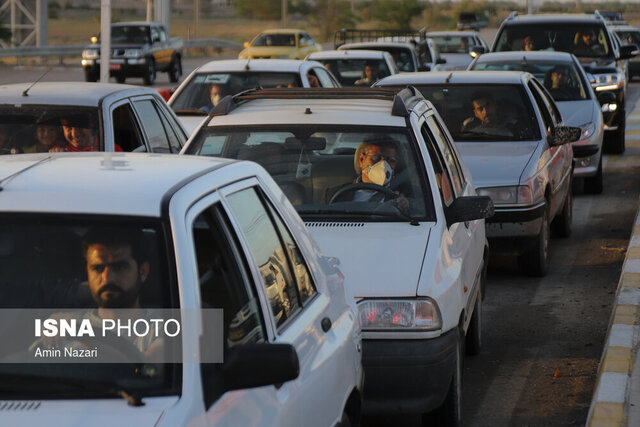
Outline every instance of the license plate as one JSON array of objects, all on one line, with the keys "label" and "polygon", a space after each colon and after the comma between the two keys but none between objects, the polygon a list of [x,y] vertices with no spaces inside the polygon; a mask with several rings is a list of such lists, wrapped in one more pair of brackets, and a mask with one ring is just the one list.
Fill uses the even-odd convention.
[{"label": "license plate", "polygon": [[121,68],[121,64],[110,64],[110,70],[120,70]]}]

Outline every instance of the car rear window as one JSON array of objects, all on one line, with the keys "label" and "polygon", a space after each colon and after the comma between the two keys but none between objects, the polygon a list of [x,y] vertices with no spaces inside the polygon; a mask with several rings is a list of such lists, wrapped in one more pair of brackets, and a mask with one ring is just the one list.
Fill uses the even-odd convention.
[{"label": "car rear window", "polygon": [[253,42],[252,46],[295,46],[295,34],[261,34]]},{"label": "car rear window", "polygon": [[569,52],[578,57],[593,58],[614,56],[606,28],[603,24],[577,23],[570,23],[559,21],[552,23],[530,23],[504,26],[498,37],[494,51],[517,51],[524,50],[525,39],[529,37],[533,44],[533,50],[551,50]]},{"label": "car rear window", "polygon": [[[316,125],[291,125],[286,126],[259,126],[213,127],[203,128],[190,145],[186,154],[210,155],[257,162],[269,172],[305,220],[386,221],[405,221],[411,218],[434,221],[435,217],[422,158],[411,135],[404,128]],[[383,200],[378,197],[361,201],[356,194],[346,194],[344,198],[338,196],[337,192],[350,184],[359,183],[359,154],[362,150],[360,145],[366,140],[383,140],[394,147],[393,159],[384,158],[394,169],[391,181],[386,187],[403,195],[410,201],[408,209],[399,209],[387,203],[391,198],[387,195]]]},{"label": "car rear window", "polygon": [[356,86],[357,81],[365,78],[364,70],[367,65],[374,67],[376,71],[377,79],[381,79],[390,75],[391,73],[385,61],[381,59],[314,59],[324,64],[325,67],[331,71],[334,76],[338,79],[342,86]]},{"label": "car rear window", "polygon": [[410,48],[398,47],[382,45],[374,45],[358,46],[348,46],[348,50],[380,50],[388,52],[392,55],[400,72],[413,72],[417,71],[414,66],[413,59]]}]

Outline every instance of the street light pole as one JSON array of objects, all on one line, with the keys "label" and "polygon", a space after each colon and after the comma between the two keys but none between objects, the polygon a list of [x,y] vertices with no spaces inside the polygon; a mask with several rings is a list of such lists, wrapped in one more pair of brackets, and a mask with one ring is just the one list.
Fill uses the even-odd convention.
[{"label": "street light pole", "polygon": [[282,27],[285,28],[287,27],[287,0],[282,0],[281,6],[282,22]]},{"label": "street light pole", "polygon": [[101,0],[101,50],[100,61],[101,59],[100,68],[100,82],[105,83],[109,82],[109,73],[111,46],[110,48],[111,30],[110,26],[111,20],[111,0]]}]

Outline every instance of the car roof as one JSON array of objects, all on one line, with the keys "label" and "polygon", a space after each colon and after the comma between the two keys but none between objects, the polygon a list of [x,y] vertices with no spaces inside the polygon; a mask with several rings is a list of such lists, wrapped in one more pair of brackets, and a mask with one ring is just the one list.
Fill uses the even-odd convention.
[{"label": "car roof", "polygon": [[378,82],[376,86],[402,85],[423,84],[439,84],[443,83],[452,84],[521,84],[529,73],[518,71],[445,71],[439,72],[434,72],[402,73],[386,77]]},{"label": "car roof", "polygon": [[378,46],[382,49],[386,47],[395,47],[408,48],[413,49],[414,45],[410,42],[398,42],[376,41],[369,42],[364,42],[346,43],[340,46],[339,45],[339,50],[343,50],[351,48],[364,47],[370,47],[374,50],[373,48]]},{"label": "car roof", "polygon": [[618,24],[611,25],[610,23],[610,27],[614,32],[621,31],[629,32],[631,31],[640,32],[640,28],[631,25],[625,24],[616,25]]},{"label": "car roof", "polygon": [[[185,156],[144,153],[54,153],[24,154],[0,156],[0,212],[34,212],[106,214],[160,217],[163,199],[174,192],[180,184],[184,185],[209,170],[218,170],[214,173],[219,179],[219,186],[238,179],[227,165],[232,162],[226,159],[203,156]],[[94,182],[87,186],[88,178]]]},{"label": "car roof", "polygon": [[117,93],[128,96],[147,94],[157,95],[157,91],[153,89],[139,86],[110,83],[64,82],[38,82],[29,89],[28,96],[23,96],[23,92],[33,84],[31,83],[23,83],[0,85],[0,104],[7,104],[21,105],[30,104],[65,105],[76,106],[87,106],[96,107],[100,105],[102,99],[110,95]]},{"label": "car roof", "polygon": [[479,56],[476,62],[499,62],[511,60],[519,60],[526,61],[524,60],[541,61],[573,61],[571,53],[558,51],[507,51],[503,52],[496,52],[483,54]]},{"label": "car roof", "polygon": [[406,127],[405,117],[391,116],[392,100],[359,98],[336,98],[324,99],[295,98],[279,99],[267,98],[269,99],[257,99],[242,103],[226,115],[217,116],[212,118],[210,123],[216,126],[225,125],[242,125],[249,126],[255,124],[337,124],[376,126],[397,126]]},{"label": "car roof", "polygon": [[350,50],[347,49],[343,50],[330,50],[324,51],[314,52],[308,55],[307,59],[336,59],[343,58],[347,57],[351,59],[356,59],[360,58],[365,59],[381,59],[388,55],[388,52],[379,50]]},{"label": "car roof", "polygon": [[605,24],[604,20],[594,14],[568,13],[559,13],[557,14],[535,14],[517,15],[510,17],[503,21],[503,25],[526,23],[537,23],[546,22],[553,23],[561,21],[576,23],[600,23]]},{"label": "car roof", "polygon": [[432,32],[427,32],[426,35],[427,37],[442,36],[453,36],[451,37],[460,36],[475,36],[480,34],[476,31],[434,31]]},{"label": "car roof", "polygon": [[[204,72],[228,72],[251,71],[282,72],[299,72],[300,66],[306,61],[302,60],[278,59],[236,59],[234,60],[227,60],[211,61],[203,65],[197,69],[197,73]],[[317,63],[317,66],[323,67],[320,63]]]}]

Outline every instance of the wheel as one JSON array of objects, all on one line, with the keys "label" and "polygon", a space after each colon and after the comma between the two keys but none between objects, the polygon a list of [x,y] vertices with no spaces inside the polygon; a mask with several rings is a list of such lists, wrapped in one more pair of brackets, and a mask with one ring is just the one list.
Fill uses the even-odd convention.
[{"label": "wheel", "polygon": [[144,84],[148,86],[153,84],[155,82],[156,76],[156,72],[155,63],[153,59],[149,59],[147,63],[147,68],[146,73],[143,78]]},{"label": "wheel", "polygon": [[463,359],[463,342],[461,338],[461,334],[459,330],[456,342],[455,367],[445,400],[443,404],[433,412],[427,414],[423,414],[422,419],[422,425],[426,427],[435,425],[440,426],[457,427],[462,426],[462,381]]},{"label": "wheel", "polygon": [[541,230],[537,237],[534,247],[530,250],[520,255],[518,259],[520,268],[524,274],[532,276],[542,277],[547,274],[549,265],[549,244],[550,238],[549,215],[549,206],[546,202],[544,212],[542,218]]},{"label": "wheel", "polygon": [[602,158],[600,158],[597,170],[596,175],[584,179],[584,192],[592,194],[601,194],[603,190],[603,179],[602,162]]},{"label": "wheel", "polygon": [[88,82],[97,82],[99,76],[98,75],[98,74],[92,72],[88,69],[84,69],[84,73],[85,81]]},{"label": "wheel", "polygon": [[115,78],[117,83],[124,84],[126,80],[126,76],[122,75],[117,75]]},{"label": "wheel", "polygon": [[465,339],[465,351],[467,355],[478,355],[480,352],[482,344],[482,299],[483,297],[482,282],[478,284],[480,286],[474,307],[474,309]]},{"label": "wheel", "polygon": [[617,130],[610,133],[607,146],[608,150],[607,151],[612,154],[621,154],[625,152],[625,144],[626,112],[622,110],[622,118]]},{"label": "wheel", "polygon": [[551,225],[554,235],[559,237],[566,238],[570,237],[572,229],[572,207],[573,209],[572,183],[570,183],[567,194],[564,204],[563,209],[560,215],[554,219]]},{"label": "wheel", "polygon": [[169,66],[168,75],[170,82],[174,82],[172,83],[178,82],[182,74],[182,69],[180,57],[175,57],[174,59]]}]

